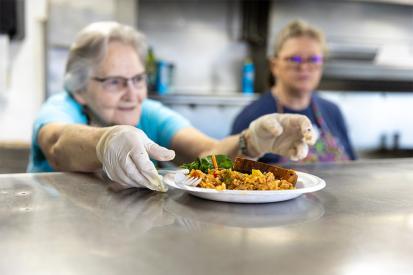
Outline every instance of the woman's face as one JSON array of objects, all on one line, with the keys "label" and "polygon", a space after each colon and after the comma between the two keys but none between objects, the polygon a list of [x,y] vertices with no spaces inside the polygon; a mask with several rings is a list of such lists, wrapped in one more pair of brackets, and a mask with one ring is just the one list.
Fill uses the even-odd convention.
[{"label": "woman's face", "polygon": [[302,36],[303,37],[290,38],[285,42],[277,56],[271,60],[271,68],[273,76],[276,77],[277,84],[281,85],[288,92],[293,96],[299,97],[312,92],[318,85],[322,74],[323,54],[322,45],[316,40],[310,37]]},{"label": "woman's face", "polygon": [[142,102],[147,97],[147,90],[144,66],[133,48],[129,45],[118,42],[110,42],[105,57],[93,72],[85,90],[75,94],[76,100],[87,108],[88,114],[90,118],[90,124],[96,126],[104,126],[121,124],[126,125],[137,125],[140,119]]}]

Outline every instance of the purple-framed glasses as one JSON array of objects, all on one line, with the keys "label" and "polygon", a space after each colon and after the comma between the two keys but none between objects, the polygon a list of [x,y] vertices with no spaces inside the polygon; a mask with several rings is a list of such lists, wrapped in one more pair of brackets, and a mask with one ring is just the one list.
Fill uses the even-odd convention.
[{"label": "purple-framed glasses", "polygon": [[289,63],[289,64],[297,66],[307,63],[307,64],[315,66],[323,64],[324,58],[323,60],[323,56],[319,55],[313,55],[307,58],[297,55],[295,55],[293,56],[286,57],[283,59]]}]

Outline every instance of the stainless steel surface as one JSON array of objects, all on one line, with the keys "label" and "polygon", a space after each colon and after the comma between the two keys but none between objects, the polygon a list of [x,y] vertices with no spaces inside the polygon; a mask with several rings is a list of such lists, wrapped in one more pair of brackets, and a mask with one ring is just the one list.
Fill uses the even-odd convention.
[{"label": "stainless steel surface", "polygon": [[312,173],[325,179],[327,183],[326,189],[287,202],[258,205],[249,205],[221,203],[199,199],[172,189],[166,194],[140,190],[129,190],[119,193],[111,192],[104,183],[90,175],[65,173],[0,175],[0,274],[217,274],[413,274],[413,264],[411,260],[413,249],[413,159],[370,161],[339,165],[320,165],[300,167],[300,171]]},{"label": "stainless steel surface", "polygon": [[409,88],[413,89],[413,68],[392,66],[378,65],[374,65],[369,63],[355,62],[327,62],[325,68],[324,77],[330,79],[355,80],[369,80],[392,81],[404,81],[412,84]]},{"label": "stainless steel surface", "polygon": [[[324,67],[323,76],[328,79],[357,80],[375,80],[392,82],[393,81],[404,81],[412,84],[409,88],[413,88],[413,64],[407,62],[403,65],[387,61],[387,64],[381,64],[378,59],[380,48],[377,46],[363,46],[353,45],[349,43],[332,43],[328,46],[329,50],[327,61]],[[392,54],[397,56],[397,52]],[[404,58],[410,58],[408,55]]]}]

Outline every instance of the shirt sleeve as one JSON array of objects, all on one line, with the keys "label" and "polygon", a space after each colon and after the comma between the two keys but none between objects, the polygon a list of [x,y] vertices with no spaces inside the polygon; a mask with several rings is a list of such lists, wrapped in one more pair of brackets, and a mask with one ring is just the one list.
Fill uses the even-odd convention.
[{"label": "shirt sleeve", "polygon": [[38,135],[41,128],[45,125],[52,122],[56,122],[72,124],[78,123],[81,124],[86,124],[87,122],[86,116],[82,113],[82,106],[75,101],[67,92],[63,93],[57,94],[51,97],[43,104],[39,113],[34,123],[33,128],[31,149],[28,168],[27,169],[28,172],[49,172],[53,170],[47,161],[38,143]]},{"label": "shirt sleeve", "polygon": [[82,108],[68,93],[63,93],[50,97],[42,107],[34,123],[33,130],[33,141],[37,144],[37,137],[40,130],[43,126],[49,123],[53,122],[57,122],[73,124],[76,123],[85,124],[87,123],[86,116],[82,113]]},{"label": "shirt sleeve", "polygon": [[140,122],[138,127],[145,132],[148,137],[158,144],[165,147],[169,148],[171,145],[172,139],[178,131],[184,128],[191,127],[191,122],[178,113],[165,106],[159,102],[150,99],[146,99],[143,104],[142,109],[142,114]]}]

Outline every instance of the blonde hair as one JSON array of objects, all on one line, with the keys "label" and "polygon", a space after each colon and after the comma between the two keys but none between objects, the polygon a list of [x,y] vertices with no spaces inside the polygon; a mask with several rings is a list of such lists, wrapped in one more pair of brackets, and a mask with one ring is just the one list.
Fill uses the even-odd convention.
[{"label": "blonde hair", "polygon": [[295,20],[291,22],[281,30],[275,40],[274,47],[274,56],[277,57],[282,48],[288,39],[306,36],[311,38],[317,41],[321,44],[323,52],[326,56],[328,50],[326,44],[324,34],[318,29],[304,21],[300,20]]},{"label": "blonde hair", "polygon": [[75,41],[70,48],[69,55],[66,66],[64,81],[64,89],[71,93],[75,93],[85,89],[92,72],[100,63],[104,57],[109,43],[113,41],[118,41],[132,46],[143,63],[147,52],[147,45],[145,36],[131,27],[117,22],[98,22],[90,24],[79,32]]}]

